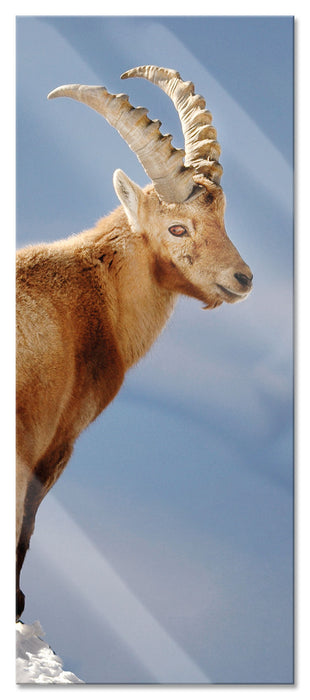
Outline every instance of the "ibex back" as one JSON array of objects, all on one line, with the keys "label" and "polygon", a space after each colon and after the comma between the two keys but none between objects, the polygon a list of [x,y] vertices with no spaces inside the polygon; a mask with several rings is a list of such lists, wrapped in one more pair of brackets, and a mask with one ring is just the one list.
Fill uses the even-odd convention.
[{"label": "ibex back", "polygon": [[161,331],[173,309],[177,296],[182,293],[200,300],[210,310],[225,302],[232,303],[246,298],[252,287],[252,274],[225,232],[224,221],[225,198],[220,183],[222,168],[219,162],[220,149],[210,114],[202,97],[195,94],[193,84],[182,80],[176,71],[145,65],[130,71],[121,77],[142,76],[161,87],[172,99],[180,117],[185,143],[185,151],[171,147],[171,136],[161,136],[159,122],[149,120],[145,108],[132,108],[126,95],[110,95],[105,88],[74,85],[63,86],[50,93],[49,98],[68,96],[86,103],[104,116],[118,131],[137,155],[152,183],[142,189],[118,169],[114,174],[114,184],[121,206],[91,229],[52,244],[29,246],[18,253],[17,280],[17,526],[17,619],[24,609],[24,596],[19,587],[19,575],[34,527],[37,508],[66,465],[78,435],[111,401],[121,387],[126,371],[146,353]]}]

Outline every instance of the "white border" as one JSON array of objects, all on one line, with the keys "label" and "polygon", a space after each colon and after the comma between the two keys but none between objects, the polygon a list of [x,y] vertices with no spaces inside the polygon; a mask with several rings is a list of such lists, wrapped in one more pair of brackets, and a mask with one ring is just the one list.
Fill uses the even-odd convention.
[{"label": "white border", "polygon": [[[310,258],[309,227],[306,208],[309,200],[309,178],[306,173],[307,158],[309,158],[309,82],[310,56],[309,10],[305,2],[264,2],[257,3],[221,1],[220,12],[214,2],[212,8],[199,0],[187,12],[188,4],[180,3],[175,13],[175,3],[159,0],[150,12],[139,2],[131,1],[129,11],[128,2],[118,1],[117,10],[109,11],[102,2],[90,0],[86,3],[61,1],[47,2],[23,2],[19,0],[2,10],[1,65],[1,89],[2,179],[1,188],[2,238],[1,253],[2,330],[1,345],[2,390],[1,412],[2,446],[9,444],[9,452],[2,455],[2,507],[1,511],[2,553],[1,579],[2,607],[2,629],[0,635],[2,680],[5,691],[24,692],[12,683],[14,672],[13,636],[15,631],[12,619],[13,601],[11,582],[13,538],[14,529],[13,518],[8,514],[7,489],[13,494],[14,471],[11,446],[13,408],[12,387],[14,380],[14,285],[12,281],[12,257],[15,246],[14,224],[15,218],[15,15],[198,15],[295,16],[295,64],[296,200],[295,230],[296,242],[296,331],[295,340],[296,362],[296,494],[295,498],[296,512],[296,684],[294,688],[290,686],[213,686],[205,688],[125,686],[121,688],[104,686],[77,686],[78,692],[90,693],[98,691],[114,698],[123,692],[142,697],[159,692],[162,698],[178,698],[186,692],[216,693],[217,698],[228,692],[246,694],[263,692],[266,699],[293,690],[305,695],[309,693],[309,612],[310,586],[308,501],[310,492],[309,427],[308,395],[309,391],[310,336],[309,327],[309,262]],[[39,698],[46,689],[36,687],[36,694]],[[68,690],[57,687],[58,697]],[[12,476],[7,478],[9,468]],[[49,693],[56,689],[50,687]]]}]

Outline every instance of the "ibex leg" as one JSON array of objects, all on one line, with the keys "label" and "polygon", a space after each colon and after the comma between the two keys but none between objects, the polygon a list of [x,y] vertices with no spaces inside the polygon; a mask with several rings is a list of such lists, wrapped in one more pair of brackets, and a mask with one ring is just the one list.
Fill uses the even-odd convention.
[{"label": "ibex leg", "polygon": [[25,598],[23,593],[20,588],[20,574],[29,545],[30,539],[34,529],[36,515],[38,508],[44,497],[56,481],[66,465],[70,457],[72,450],[72,446],[67,445],[45,456],[38,464],[27,488],[24,504],[24,510],[22,524],[16,552],[16,619],[18,620],[24,610]]}]

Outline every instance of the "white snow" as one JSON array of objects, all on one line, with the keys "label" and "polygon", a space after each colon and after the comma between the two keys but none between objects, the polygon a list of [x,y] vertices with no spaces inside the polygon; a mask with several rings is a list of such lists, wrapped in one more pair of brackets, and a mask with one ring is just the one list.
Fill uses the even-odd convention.
[{"label": "white snow", "polygon": [[30,625],[21,623],[21,622],[16,623],[16,682],[19,684],[34,683],[45,684],[84,683],[73,673],[63,669],[61,660],[41,637],[45,635],[38,620],[37,621]]}]

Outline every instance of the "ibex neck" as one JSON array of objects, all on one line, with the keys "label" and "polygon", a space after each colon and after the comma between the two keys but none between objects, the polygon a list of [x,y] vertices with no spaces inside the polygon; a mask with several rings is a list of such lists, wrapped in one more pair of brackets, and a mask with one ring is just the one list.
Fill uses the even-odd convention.
[{"label": "ibex neck", "polygon": [[120,299],[120,303],[117,309],[117,317],[115,324],[117,341],[128,369],[146,354],[161,332],[173,311],[176,295],[160,288],[152,278],[147,267],[136,265],[136,258],[132,256],[129,269],[124,270],[123,278],[118,288],[123,290]]},{"label": "ibex neck", "polygon": [[146,247],[140,234],[135,233],[130,230],[122,208],[120,208],[107,218],[99,222],[94,232],[101,233],[95,244],[96,253],[101,259],[101,278],[105,296],[108,300],[108,310],[113,327],[118,348],[121,353],[126,370],[144,356],[161,332],[173,310],[177,295],[161,287],[154,278],[152,271],[151,253]]}]

